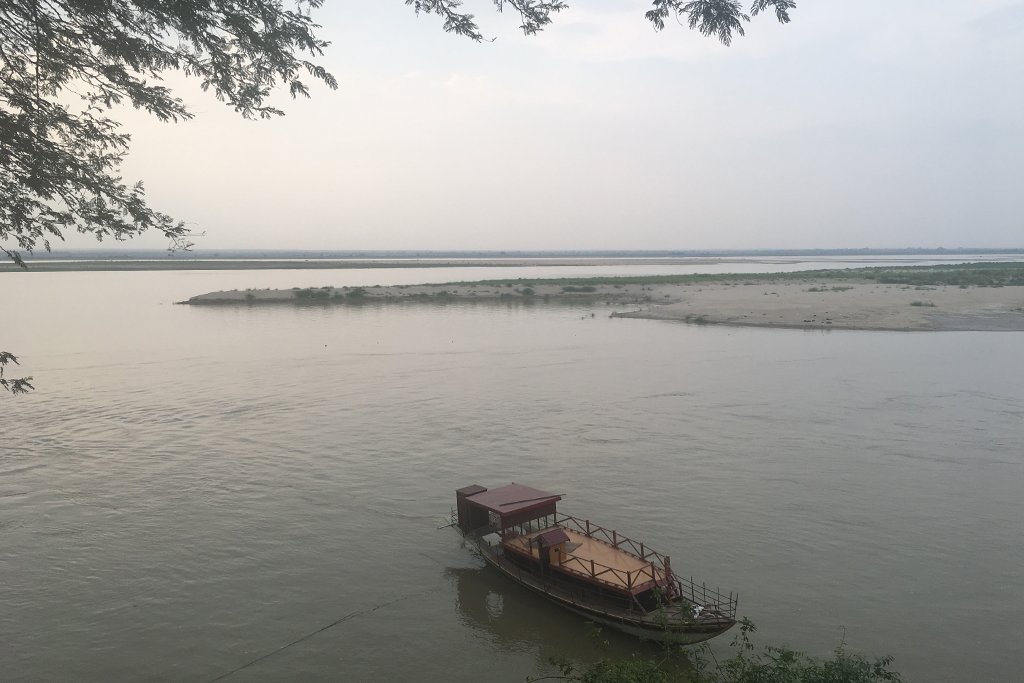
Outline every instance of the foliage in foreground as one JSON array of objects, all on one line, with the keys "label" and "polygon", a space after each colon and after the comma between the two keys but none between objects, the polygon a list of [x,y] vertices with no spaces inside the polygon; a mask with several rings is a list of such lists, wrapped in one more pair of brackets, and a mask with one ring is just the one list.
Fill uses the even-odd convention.
[{"label": "foliage in foreground", "polygon": [[[739,0],[653,0],[651,9],[644,14],[656,31],[664,30],[667,20],[687,25],[704,35],[715,38],[725,45],[730,45],[734,35],[745,36],[744,24],[761,13],[773,13],[779,22],[785,24],[791,21],[789,11],[796,8],[796,0],[753,0],[747,11]],[[473,14],[460,10],[462,0],[405,0],[405,4],[414,7],[417,13],[435,14],[443,19],[443,30],[480,42],[486,40],[477,23]],[[495,8],[501,12],[506,4],[518,13],[521,21],[520,29],[527,35],[534,35],[552,23],[552,16],[568,8],[568,4],[561,0],[493,0]]]},{"label": "foliage in foreground", "polygon": [[[766,646],[758,654],[749,637],[757,627],[746,617],[739,624],[739,632],[730,644],[737,654],[720,662],[716,660],[706,644],[693,651],[676,648],[660,659],[636,656],[618,661],[603,659],[582,671],[565,662],[555,662],[561,675],[533,678],[528,680],[565,680],[580,683],[868,683],[899,682],[903,680],[899,673],[891,669],[892,657],[868,658],[856,653],[849,653],[841,643],[829,659],[816,658],[786,647]],[[668,665],[672,654],[685,658],[689,665],[682,670],[670,669]]]},{"label": "foliage in foreground", "polygon": [[[174,247],[188,247],[186,225],[148,206],[142,183],[128,184],[118,174],[132,139],[110,112],[120,105],[130,105],[163,121],[188,120],[192,111],[161,81],[167,72],[178,72],[197,81],[245,118],[269,118],[283,113],[267,101],[276,88],[284,87],[291,96],[310,96],[306,78],[336,89],[338,81],[316,61],[328,46],[310,15],[324,0],[253,0],[241,4],[206,0],[152,0],[145,2],[96,2],[92,0],[54,0],[47,2],[0,1],[0,252],[24,267],[22,255],[75,231],[124,241],[150,229],[163,233]],[[671,18],[728,45],[754,15],[773,13],[780,23],[788,23],[796,0],[753,0],[747,10],[739,0],[655,0],[645,18],[659,31]],[[485,40],[472,14],[461,10],[462,0],[405,0],[416,12],[440,16],[444,30],[478,41]],[[509,7],[521,17],[520,29],[529,36],[543,30],[556,14],[569,6],[561,0],[492,0],[497,12]]]},{"label": "foliage in foreground", "polygon": [[4,372],[5,368],[9,363],[16,365],[19,363],[17,357],[10,353],[5,351],[0,351],[0,388],[7,390],[14,394],[26,393],[34,388],[31,383],[32,377],[16,378],[8,378],[4,377]]},{"label": "foliage in foreground", "polygon": [[131,139],[110,114],[118,105],[131,105],[163,121],[179,121],[193,116],[183,101],[161,82],[163,73],[177,71],[193,78],[244,117],[268,118],[281,112],[266,102],[276,85],[285,85],[292,96],[309,94],[303,75],[336,88],[334,77],[305,56],[319,57],[328,43],[316,37],[309,11],[323,0],[299,0],[294,10],[286,9],[279,0],[261,0],[249,3],[171,2],[100,3],[84,0],[22,3],[0,0],[0,22],[4,43],[0,56],[0,130],[3,142],[0,158],[0,249],[17,264],[24,265],[19,250],[31,252],[39,245],[49,250],[49,240],[73,230],[101,238],[128,239],[150,229],[163,233],[175,246],[186,246],[188,234],[184,224],[149,207],[141,184],[127,185],[118,173]]}]

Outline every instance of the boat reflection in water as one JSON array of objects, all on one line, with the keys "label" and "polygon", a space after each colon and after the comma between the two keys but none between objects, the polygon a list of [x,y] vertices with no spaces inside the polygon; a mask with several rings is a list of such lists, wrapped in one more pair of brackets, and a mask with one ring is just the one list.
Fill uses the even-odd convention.
[{"label": "boat reflection in water", "polygon": [[495,647],[508,652],[535,653],[539,665],[555,659],[589,662],[605,657],[626,657],[634,654],[647,655],[664,654],[655,643],[644,643],[623,634],[606,630],[600,630],[527,590],[508,581],[485,567],[474,568],[445,568],[445,575],[455,583],[458,617],[466,627],[492,641]]}]

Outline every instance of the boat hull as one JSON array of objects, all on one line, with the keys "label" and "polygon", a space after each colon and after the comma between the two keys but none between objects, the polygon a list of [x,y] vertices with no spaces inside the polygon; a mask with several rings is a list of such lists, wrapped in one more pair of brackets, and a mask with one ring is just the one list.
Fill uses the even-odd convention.
[{"label": "boat hull", "polygon": [[695,644],[712,638],[723,633],[733,626],[735,621],[731,619],[719,618],[703,622],[699,620],[684,623],[665,620],[658,624],[656,620],[640,618],[623,613],[619,613],[581,603],[563,595],[536,575],[522,571],[480,545],[473,543],[485,561],[507,578],[531,591],[560,606],[593,622],[645,640],[683,645]]}]

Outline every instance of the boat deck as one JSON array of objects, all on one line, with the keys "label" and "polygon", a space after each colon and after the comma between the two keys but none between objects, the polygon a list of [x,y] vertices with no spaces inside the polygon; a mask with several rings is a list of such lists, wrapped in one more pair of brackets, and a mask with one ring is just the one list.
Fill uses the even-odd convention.
[{"label": "boat deck", "polygon": [[654,582],[663,583],[666,579],[663,569],[637,557],[604,541],[594,538],[565,527],[550,527],[505,540],[504,545],[528,554],[539,560],[539,549],[531,542],[536,536],[557,528],[561,528],[569,537],[565,559],[557,566],[563,571],[633,593]]}]

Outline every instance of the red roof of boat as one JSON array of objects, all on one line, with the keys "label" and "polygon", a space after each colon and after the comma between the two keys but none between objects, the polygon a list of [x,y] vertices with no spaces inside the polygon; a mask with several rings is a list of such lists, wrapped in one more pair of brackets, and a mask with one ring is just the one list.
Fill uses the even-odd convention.
[{"label": "red roof of boat", "polygon": [[489,490],[469,496],[467,499],[475,504],[502,515],[507,515],[551,502],[561,500],[561,495],[550,493],[524,485],[514,483],[509,485]]}]

